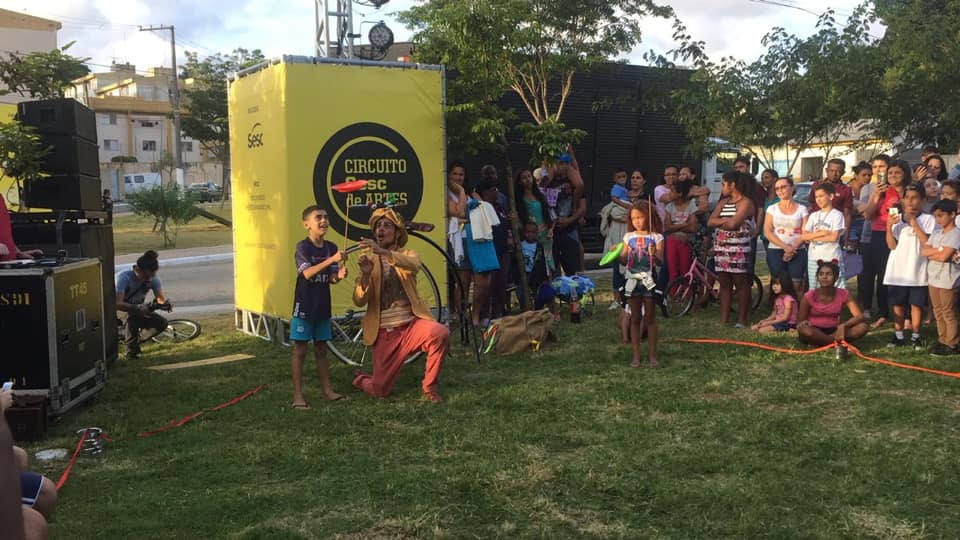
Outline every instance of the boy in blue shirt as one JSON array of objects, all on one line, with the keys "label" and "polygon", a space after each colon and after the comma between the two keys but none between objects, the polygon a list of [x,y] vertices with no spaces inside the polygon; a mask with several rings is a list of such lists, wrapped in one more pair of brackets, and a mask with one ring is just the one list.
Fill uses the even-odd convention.
[{"label": "boy in blue shirt", "polygon": [[324,398],[333,401],[347,398],[334,392],[329,380],[326,342],[331,339],[331,308],[330,285],[344,279],[347,273],[345,266],[340,267],[337,263],[346,259],[333,243],[325,241],[324,237],[329,227],[328,213],[313,204],[302,211],[303,226],[308,232],[308,236],[297,243],[295,254],[297,277],[294,295],[294,304],[291,322],[290,338],[294,343],[291,365],[293,389],[292,408],[299,410],[311,409],[303,397],[301,383],[303,362],[307,352],[307,343],[312,340],[314,344],[314,354]]},{"label": "boy in blue shirt", "polygon": [[612,186],[610,194],[611,198],[611,202],[629,211],[632,205],[628,192],[628,187],[626,186],[627,178],[627,174],[626,170],[622,168],[618,168],[614,174],[614,185]]}]

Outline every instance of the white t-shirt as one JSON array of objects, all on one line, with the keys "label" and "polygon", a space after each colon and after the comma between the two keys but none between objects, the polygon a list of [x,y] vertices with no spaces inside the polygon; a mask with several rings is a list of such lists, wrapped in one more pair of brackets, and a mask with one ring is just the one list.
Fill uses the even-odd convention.
[{"label": "white t-shirt", "polygon": [[[952,289],[960,277],[960,265],[956,264],[949,260],[944,262],[929,260],[927,267],[928,282],[930,286],[945,289]],[[941,229],[938,229],[929,237],[928,244],[933,247],[944,247],[960,249],[960,229],[955,227],[945,234]]]},{"label": "white t-shirt", "polygon": [[814,232],[823,230],[834,231],[840,231],[841,235],[836,242],[816,241],[809,242],[808,259],[812,261],[823,260],[828,261],[834,259],[841,260],[842,254],[839,238],[842,238],[842,233],[845,228],[844,214],[838,210],[832,208],[826,212],[819,210],[809,215],[803,231]]},{"label": "white t-shirt", "polygon": [[[683,210],[679,210],[674,201],[669,203],[665,206],[667,221],[674,225],[682,225],[687,223],[691,215],[695,214],[697,210],[697,200],[695,197],[690,199]],[[683,240],[688,239],[688,233],[681,231],[670,233],[670,236]]]},{"label": "white t-shirt", "polygon": [[670,193],[671,188],[665,185],[655,186],[654,193],[654,201],[659,215],[662,221],[666,216],[666,203],[660,202],[661,197]]},{"label": "white t-shirt", "polygon": [[[797,207],[792,214],[785,214],[779,207],[779,203],[768,206],[766,212],[768,215],[767,219],[771,220],[773,232],[780,241],[789,245],[793,245],[800,236],[802,232],[802,228],[803,218],[808,217],[808,211],[806,207],[800,204],[796,204]],[[768,249],[775,250],[782,250],[782,248],[771,242]]]},{"label": "white t-shirt", "polygon": [[[928,286],[927,266],[928,259],[919,255],[921,245],[913,229],[909,224],[901,222],[893,226],[891,233],[898,241],[895,249],[891,250],[888,260],[883,285],[906,286]],[[936,227],[935,219],[929,214],[922,214],[916,217],[919,226],[928,235],[932,233]]]}]

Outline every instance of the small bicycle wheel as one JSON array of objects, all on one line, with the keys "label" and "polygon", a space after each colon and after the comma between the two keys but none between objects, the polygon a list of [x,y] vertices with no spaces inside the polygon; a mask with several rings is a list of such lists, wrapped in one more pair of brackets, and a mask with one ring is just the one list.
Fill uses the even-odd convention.
[{"label": "small bicycle wheel", "polygon": [[752,306],[751,311],[755,310],[759,307],[762,302],[764,295],[764,290],[763,285],[760,279],[755,275],[751,277],[753,277],[753,286],[751,290],[752,299],[751,304]]},{"label": "small bicycle wheel", "polygon": [[677,317],[686,315],[691,309],[694,304],[697,289],[686,276],[679,276],[670,281],[663,296],[662,309],[666,317]]},{"label": "small bicycle wheel", "polygon": [[172,319],[167,321],[167,328],[163,331],[152,337],[152,340],[156,342],[182,342],[192,340],[201,334],[201,328],[200,324],[194,321],[185,319]]},{"label": "small bicycle wheel", "polygon": [[348,311],[345,315],[331,317],[331,339],[327,343],[327,348],[341,361],[347,364],[355,366],[362,365],[369,355],[367,348],[364,344],[361,323],[365,311]]}]

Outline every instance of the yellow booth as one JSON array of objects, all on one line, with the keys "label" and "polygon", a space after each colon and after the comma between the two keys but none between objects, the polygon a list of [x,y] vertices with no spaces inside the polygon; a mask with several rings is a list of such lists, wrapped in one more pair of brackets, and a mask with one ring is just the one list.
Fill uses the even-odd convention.
[{"label": "yellow booth", "polygon": [[[373,204],[391,203],[404,219],[436,225],[425,236],[442,248],[444,244],[444,74],[441,66],[286,56],[238,73],[229,83],[229,116],[233,204],[235,295],[238,329],[268,339],[286,339],[286,325],[291,317],[296,271],[294,252],[296,243],[307,235],[300,218],[305,207],[316,203],[330,214],[330,229],[326,238],[343,250],[363,237],[372,238],[367,223]],[[439,250],[413,235],[407,246],[418,253],[427,269],[419,283],[420,294],[440,315],[444,310],[439,300],[446,297],[446,262]],[[353,317],[352,290],[355,275],[331,287],[334,320]],[[331,187],[354,180],[368,180],[364,190],[343,194]],[[347,261],[348,270],[356,270],[356,256]],[[356,328],[343,323],[344,333]]]}]

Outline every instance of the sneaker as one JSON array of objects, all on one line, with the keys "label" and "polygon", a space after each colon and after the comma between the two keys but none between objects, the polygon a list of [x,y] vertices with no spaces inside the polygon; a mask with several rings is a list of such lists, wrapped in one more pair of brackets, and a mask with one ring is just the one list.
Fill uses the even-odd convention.
[{"label": "sneaker", "polygon": [[930,352],[931,356],[951,356],[955,355],[960,354],[960,350],[956,347],[951,347],[942,343],[938,342],[931,348]]},{"label": "sneaker", "polygon": [[914,351],[921,351],[925,349],[922,339],[918,337],[914,339],[912,336],[910,344]]},{"label": "sneaker", "polygon": [[616,302],[617,301],[612,301],[607,309],[612,311],[620,309],[621,307],[620,303]]},{"label": "sneaker", "polygon": [[890,342],[887,344],[887,348],[891,348],[900,347],[904,346],[906,344],[904,339],[900,338],[898,338],[894,335]]}]

